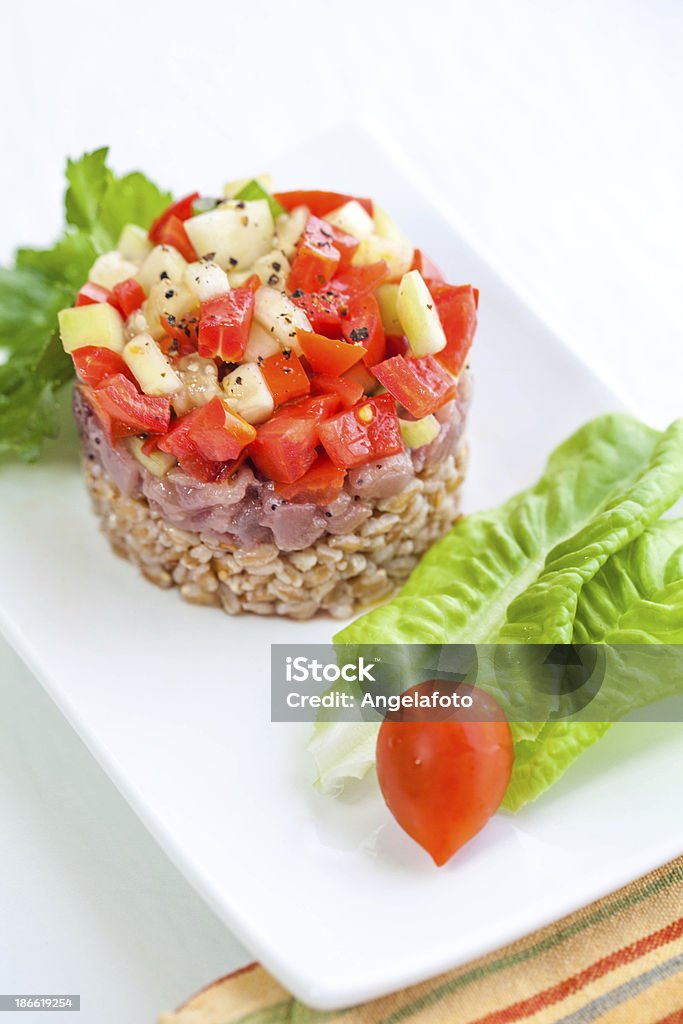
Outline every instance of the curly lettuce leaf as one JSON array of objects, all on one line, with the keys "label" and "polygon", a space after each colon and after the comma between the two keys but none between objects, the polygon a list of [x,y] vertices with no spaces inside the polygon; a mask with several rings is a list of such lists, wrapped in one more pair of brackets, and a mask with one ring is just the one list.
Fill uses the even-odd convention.
[{"label": "curly lettuce leaf", "polygon": [[107,149],[103,148],[68,162],[66,174],[68,183],[65,199],[66,225],[63,235],[52,247],[44,249],[22,248],[18,250],[13,268],[0,268],[0,454],[13,454],[29,460],[37,458],[43,440],[55,434],[58,418],[60,389],[74,375],[71,360],[63,354],[55,333],[57,311],[72,304],[96,257],[114,246],[125,223],[136,223],[146,228],[172,198],[137,171],[119,178],[106,166]]}]

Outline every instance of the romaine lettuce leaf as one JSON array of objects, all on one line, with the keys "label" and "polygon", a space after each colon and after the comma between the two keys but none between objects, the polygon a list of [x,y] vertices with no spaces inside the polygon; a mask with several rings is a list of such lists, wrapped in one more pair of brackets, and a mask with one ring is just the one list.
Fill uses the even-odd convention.
[{"label": "romaine lettuce leaf", "polygon": [[[612,415],[588,423],[552,454],[540,483],[491,512],[480,513],[462,521],[427,554],[398,598],[357,620],[334,637],[337,644],[402,643],[536,642],[541,643],[592,642],[638,635],[632,642],[675,642],[683,626],[683,589],[680,585],[683,529],[677,521],[648,528],[683,492],[683,423],[678,422],[662,436],[627,416]],[[563,773],[580,752],[606,732],[609,723],[584,722],[512,723],[517,759],[508,806],[517,807],[534,798]],[[372,738],[369,724],[355,743],[352,732],[360,727],[346,723],[317,723],[312,744],[323,788],[350,774],[357,778],[370,764]],[[646,624],[637,634],[626,631],[634,623]],[[622,579],[629,572],[634,578],[631,584]]]},{"label": "romaine lettuce leaf", "polygon": [[534,487],[517,495],[499,508],[467,516],[429,550],[396,599],[354,621],[334,637],[335,643],[490,643],[504,626],[509,604],[537,579],[550,552],[613,502],[623,488],[638,479],[651,458],[660,435],[628,415],[612,413],[585,424],[550,456],[543,476]]}]

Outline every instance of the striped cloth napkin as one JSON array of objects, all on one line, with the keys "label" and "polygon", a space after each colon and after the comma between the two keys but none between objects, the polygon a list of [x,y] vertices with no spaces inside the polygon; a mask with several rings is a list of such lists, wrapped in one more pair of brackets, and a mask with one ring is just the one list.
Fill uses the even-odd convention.
[{"label": "striped cloth napkin", "polygon": [[444,975],[378,1000],[343,1011],[324,1013],[311,1010],[292,998],[260,965],[253,964],[225,978],[195,996],[176,1014],[163,1014],[157,1024],[316,1024],[320,1021],[353,1024],[573,1024],[683,1024],[683,856],[622,889],[510,945]]}]

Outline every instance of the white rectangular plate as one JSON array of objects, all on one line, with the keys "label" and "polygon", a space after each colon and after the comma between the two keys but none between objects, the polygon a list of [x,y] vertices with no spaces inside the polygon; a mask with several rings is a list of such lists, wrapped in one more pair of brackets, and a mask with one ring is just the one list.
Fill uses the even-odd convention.
[{"label": "white rectangular plate", "polygon": [[[516,817],[499,816],[445,868],[440,870],[393,824],[371,780],[340,801],[322,797],[311,788],[312,769],[304,749],[308,727],[270,723],[269,643],[328,641],[336,625],[326,618],[303,624],[247,616],[233,620],[216,610],[187,606],[175,592],[161,592],[112,554],[88,506],[72,441],[55,445],[37,466],[4,465],[0,472],[0,612],[3,629],[168,854],[247,947],[298,997],[318,1008],[335,1008],[371,998],[463,963],[582,905],[681,851],[683,831],[677,780],[683,768],[682,732],[673,726],[625,725],[616,728],[545,797]],[[473,281],[481,288],[481,320],[473,361],[475,380],[467,509],[495,504],[536,478],[550,449],[588,417],[622,405],[510,292],[414,185],[364,134],[325,137],[274,167],[282,187],[322,185],[376,197],[454,281]],[[204,167],[197,172],[214,177],[227,169]]]}]

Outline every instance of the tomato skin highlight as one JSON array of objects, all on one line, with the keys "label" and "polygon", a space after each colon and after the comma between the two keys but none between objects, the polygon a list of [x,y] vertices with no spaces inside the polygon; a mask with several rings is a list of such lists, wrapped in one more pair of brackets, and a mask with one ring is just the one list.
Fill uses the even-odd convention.
[{"label": "tomato skin highlight", "polygon": [[71,352],[77,376],[82,383],[95,389],[101,387],[111,378],[119,374],[124,376],[137,386],[134,376],[120,355],[108,348],[96,346],[85,346]]},{"label": "tomato skin highlight", "polygon": [[[438,866],[445,864],[455,852],[479,832],[499,807],[509,783],[514,757],[510,728],[495,700],[482,692],[472,689],[474,699],[483,701],[487,708],[482,715],[473,708],[467,712],[450,709],[447,716],[442,710],[406,709],[400,712],[401,719],[387,716],[380,727],[377,744],[377,771],[379,784],[387,806],[402,829],[426,850]],[[442,680],[433,680],[413,687],[408,693],[446,692],[450,684]]]},{"label": "tomato skin highlight", "polygon": [[431,355],[415,359],[407,359],[399,354],[373,367],[373,372],[379,381],[398,402],[404,406],[411,415],[418,419],[436,411],[456,396],[456,384],[450,374]]},{"label": "tomato skin highlight", "polygon": [[318,217],[323,217],[354,198],[372,217],[374,208],[372,199],[366,198],[361,198],[334,192],[311,190],[298,190],[285,192],[275,193],[274,197],[288,212],[299,206],[306,206],[312,214]]},{"label": "tomato skin highlight", "polygon": [[253,320],[255,303],[253,290],[249,287],[234,288],[228,293],[201,303],[198,336],[198,351],[201,356],[211,358],[217,357],[227,362],[239,362],[244,354]]},{"label": "tomato skin highlight", "polygon": [[170,421],[170,399],[162,396],[149,396],[142,394],[129,378],[120,373],[106,379],[104,384],[96,389],[82,386],[84,394],[112,443],[121,438],[144,433],[163,434],[167,432]]},{"label": "tomato skin highlight", "polygon": [[430,284],[430,288],[447,340],[447,346],[435,355],[438,360],[449,372],[457,375],[463,367],[476,332],[477,320],[478,292],[470,285],[454,286],[446,284]]},{"label": "tomato skin highlight", "polygon": [[303,354],[315,373],[320,373],[340,376],[365,357],[365,351],[361,344],[349,343],[335,339],[330,339],[322,335],[297,329],[297,338]]},{"label": "tomato skin highlight", "polygon": [[331,460],[339,467],[351,468],[404,451],[394,400],[388,393],[364,399],[351,409],[342,412],[323,423],[320,429],[320,439]]},{"label": "tomato skin highlight", "polygon": [[312,502],[322,506],[332,503],[342,490],[346,473],[344,469],[335,466],[325,454],[319,454],[304,475],[296,481],[291,483],[275,483],[275,491],[278,496],[295,503]]},{"label": "tomato skin highlight", "polygon": [[260,365],[261,370],[276,407],[288,402],[308,395],[310,391],[310,381],[297,355],[291,349],[286,352],[279,353],[265,359]]}]

